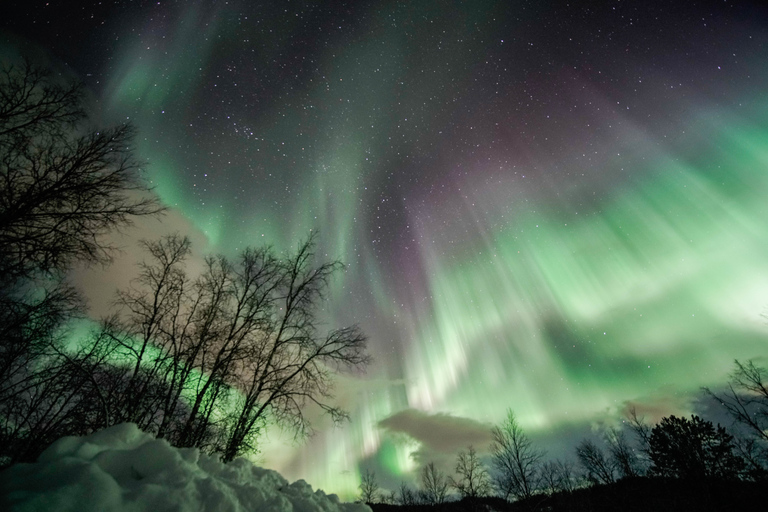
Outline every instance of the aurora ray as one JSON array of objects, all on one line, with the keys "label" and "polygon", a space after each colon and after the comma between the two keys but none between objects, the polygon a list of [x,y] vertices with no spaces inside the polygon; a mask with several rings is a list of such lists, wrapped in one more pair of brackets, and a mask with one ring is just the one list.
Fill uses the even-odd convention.
[{"label": "aurora ray", "polygon": [[668,2],[603,2],[589,9],[553,1],[536,6],[490,1],[465,4],[358,2],[336,9],[322,2],[291,4],[239,1],[100,6],[76,14],[60,6],[2,6],[3,54],[14,55],[28,38],[84,79],[92,94],[95,116],[107,123],[131,120],[139,129],[138,150],[161,199],[207,237],[208,249],[232,254],[246,246],[268,244],[287,251],[314,229],[321,230],[321,255],[348,264],[325,305],[329,325],[357,323],[368,333],[376,363],[365,376],[341,376],[339,399],[352,413],[352,422],[338,430],[320,421],[321,433],[304,444],[290,444],[290,435],[269,434],[260,457],[277,471],[352,499],[363,467],[375,468],[387,486],[414,475],[425,456],[451,458],[451,447],[431,445],[414,433],[427,424],[445,426],[435,436],[474,441],[511,406],[526,431],[559,447],[558,432],[616,418],[628,402],[656,404],[670,412],[685,412],[699,387],[721,383],[733,360],[766,357],[768,327],[763,316],[768,300],[768,194],[767,11],[756,2],[675,7]]}]

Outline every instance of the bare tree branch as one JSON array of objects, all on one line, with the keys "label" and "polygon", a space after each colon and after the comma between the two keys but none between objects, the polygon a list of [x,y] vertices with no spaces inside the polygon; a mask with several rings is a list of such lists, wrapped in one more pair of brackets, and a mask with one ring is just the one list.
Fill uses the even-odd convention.
[{"label": "bare tree branch", "polygon": [[520,426],[512,410],[508,410],[506,419],[502,424],[492,429],[493,441],[490,448],[495,475],[494,480],[499,494],[506,499],[511,495],[518,499],[524,499],[533,495],[540,486],[540,468],[545,452],[536,448]]}]

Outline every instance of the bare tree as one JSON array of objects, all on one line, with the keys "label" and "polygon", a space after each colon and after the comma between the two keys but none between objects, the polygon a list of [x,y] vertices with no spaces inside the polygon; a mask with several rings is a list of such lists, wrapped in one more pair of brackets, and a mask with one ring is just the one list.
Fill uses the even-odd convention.
[{"label": "bare tree", "polygon": [[750,478],[764,480],[768,474],[768,369],[757,365],[751,359],[745,363],[735,360],[734,367],[727,386],[727,390],[717,393],[708,388],[704,388],[704,392],[721,404],[733,419],[737,423],[744,427],[749,434],[745,439],[737,439],[737,445],[738,449],[748,466]]},{"label": "bare tree", "polygon": [[[4,296],[0,304],[0,338],[2,342],[0,353],[0,407],[4,401],[10,400],[29,391],[30,387],[34,387],[37,378],[34,369],[42,362],[54,357],[56,353],[55,347],[62,345],[66,336],[64,327],[69,320],[77,316],[81,311],[82,303],[78,294],[72,287],[61,284],[39,290],[32,289],[28,292],[20,295]],[[8,290],[0,290],[1,297]]]},{"label": "bare tree", "polygon": [[131,216],[157,213],[161,209],[153,198],[148,195],[131,148],[133,129],[127,125],[105,130],[84,130],[79,126],[85,118],[80,85],[76,84],[61,84],[47,71],[28,64],[0,69],[0,274],[5,281],[61,273],[74,261],[107,261],[111,250],[101,236],[131,221]]},{"label": "bare tree", "polygon": [[[116,409],[116,421],[134,422],[141,428],[153,432],[160,437],[169,437],[169,420],[173,418],[182,391],[189,388],[195,370],[199,371],[189,353],[194,326],[192,321],[199,305],[187,291],[192,285],[183,268],[190,251],[189,239],[173,235],[154,242],[141,242],[145,250],[150,254],[151,260],[140,264],[140,271],[129,289],[118,291],[118,313],[104,323],[104,334],[111,339],[125,369],[122,386],[114,391],[117,397],[122,397],[123,401]],[[159,389],[153,385],[160,377],[169,383],[164,397],[151,392]]]},{"label": "bare tree", "polygon": [[450,485],[460,494],[462,498],[468,498],[473,499],[489,495],[491,491],[491,487],[490,478],[487,471],[479,458],[475,449],[470,445],[467,451],[463,451],[459,452],[455,469],[457,476],[454,478],[450,478]]},{"label": "bare tree", "polygon": [[430,462],[423,467],[420,474],[421,492],[424,502],[433,505],[439,505],[444,503],[447,499],[449,486],[449,480],[447,476],[435,466],[434,462]]},{"label": "bare tree", "polygon": [[586,478],[594,484],[609,484],[615,482],[615,473],[612,461],[592,440],[585,439],[577,446],[576,451],[578,459],[585,472]]},{"label": "bare tree", "polygon": [[648,453],[652,427],[645,421],[644,417],[639,417],[635,407],[631,406],[627,414],[627,420],[629,428],[632,430],[641,444],[641,451],[644,453]]},{"label": "bare tree", "polygon": [[614,466],[618,472],[620,478],[627,478],[639,476],[641,473],[640,461],[635,450],[631,445],[624,431],[616,428],[609,428],[606,432],[606,438],[610,455]]},{"label": "bare tree", "polygon": [[541,472],[542,482],[546,489],[546,492],[551,495],[560,492],[572,492],[575,488],[575,474],[572,462],[559,460],[545,462],[541,467]]},{"label": "bare tree", "polygon": [[383,491],[382,494],[381,502],[385,504],[392,505],[398,505],[398,495],[397,491]]},{"label": "bare tree", "polygon": [[756,437],[736,437],[734,441],[736,452],[744,462],[745,466],[745,478],[755,481],[764,481],[768,480],[768,451],[763,443]]},{"label": "bare tree", "polygon": [[46,446],[61,436],[71,432],[66,429],[71,422],[71,411],[76,402],[85,378],[81,373],[69,371],[66,361],[59,358],[50,358],[36,370],[22,393],[4,397],[0,409],[0,420],[2,424],[2,455],[8,463],[34,460]]},{"label": "bare tree", "polygon": [[707,388],[703,389],[707,394],[718,401],[735,420],[745,426],[757,438],[764,442],[768,442],[768,370],[757,365],[751,360],[745,363],[735,360],[735,368],[731,374],[727,392],[716,393]]},{"label": "bare tree", "polygon": [[33,460],[48,440],[68,433],[82,425],[84,407],[80,391],[94,381],[85,370],[103,352],[101,347],[89,354],[64,350],[68,323],[83,311],[83,303],[75,289],[63,280],[74,261],[107,262],[112,250],[101,235],[130,223],[132,216],[158,213],[162,208],[147,192],[131,147],[133,132],[129,125],[101,131],[83,127],[86,117],[80,84],[63,82],[48,71],[27,63],[0,69],[0,337],[3,346],[0,352],[0,440],[6,460]]},{"label": "bare tree", "polygon": [[537,449],[519,425],[513,411],[508,410],[507,417],[502,424],[492,429],[493,440],[490,448],[492,459],[492,464],[495,470],[494,480],[500,495],[507,499],[511,495],[519,499],[524,499],[533,495],[539,486],[540,480],[540,464],[545,454],[543,450]]},{"label": "bare tree", "polygon": [[402,481],[398,489],[395,493],[394,503],[402,507],[410,507],[419,504],[419,497],[417,492],[409,486],[406,482]]},{"label": "bare tree", "polygon": [[361,482],[359,486],[360,492],[360,502],[367,504],[376,504],[379,500],[380,488],[374,472],[368,469],[366,469],[361,476]]},{"label": "bare tree", "polygon": [[[278,278],[273,289],[263,300],[274,299],[266,309],[269,313],[258,326],[258,336],[246,345],[251,349],[245,361],[243,376],[237,387],[243,392],[243,402],[235,425],[224,453],[225,460],[237,455],[236,447],[242,445],[245,432],[260,419],[267,415],[279,424],[292,428],[299,436],[312,433],[312,427],[304,413],[305,406],[309,404],[319,408],[337,423],[348,419],[346,411],[330,404],[333,394],[333,374],[339,371],[364,368],[371,360],[365,351],[366,337],[357,326],[343,327],[320,335],[317,322],[317,309],[325,297],[325,291],[332,275],[342,267],[338,262],[313,265],[315,237],[311,237],[301,245],[296,254],[278,265]],[[272,277],[268,281],[272,287]]]},{"label": "bare tree", "polygon": [[[244,250],[234,263],[220,255],[207,258],[204,273],[193,281],[182,268],[189,251],[189,240],[173,236],[145,244],[152,260],[142,265],[140,275],[129,290],[120,293],[121,316],[111,322],[112,337],[123,359],[130,362],[126,374],[123,421],[133,421],[180,446],[195,446],[222,453],[226,461],[255,448],[256,440],[266,425],[272,422],[291,429],[299,436],[312,432],[305,407],[311,404],[340,422],[346,418],[346,412],[332,404],[334,374],[339,371],[362,368],[370,361],[365,351],[366,337],[354,326],[332,330],[324,334],[319,331],[317,312],[332,274],[342,267],[337,263],[314,264],[314,237],[301,244],[295,255],[280,259],[268,248]],[[182,397],[189,397],[188,406],[181,412]],[[166,386],[154,386],[163,375]]]}]

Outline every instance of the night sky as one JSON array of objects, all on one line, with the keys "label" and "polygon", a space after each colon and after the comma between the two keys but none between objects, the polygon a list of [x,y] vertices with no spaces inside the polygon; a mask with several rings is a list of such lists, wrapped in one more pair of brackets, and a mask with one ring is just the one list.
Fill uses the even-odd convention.
[{"label": "night sky", "polygon": [[[369,336],[374,363],[365,375],[344,376],[337,395],[351,412],[352,422],[336,430],[319,421],[317,436],[301,444],[271,431],[260,460],[264,465],[350,499],[356,493],[361,469],[370,468],[392,489],[430,460],[450,470],[455,452],[471,444],[485,451],[490,429],[512,407],[525,431],[559,457],[597,426],[614,423],[631,404],[649,419],[701,410],[698,388],[723,382],[735,359],[766,358],[768,349],[768,159],[768,12],[754,2],[594,1],[590,2],[458,1],[301,2],[285,1],[3,1],[0,7],[0,50],[7,59],[20,53],[47,60],[87,85],[94,122],[103,126],[130,120],[138,129],[137,154],[147,160],[146,175],[169,210],[166,223],[142,223],[142,237],[179,225],[193,235],[200,255],[214,251],[232,255],[248,245],[271,244],[279,251],[292,249],[313,230],[320,230],[320,255],[347,263],[323,309],[330,327],[358,323]],[[94,296],[115,291],[104,273],[81,279]],[[131,264],[110,269],[109,276],[130,273]]]}]

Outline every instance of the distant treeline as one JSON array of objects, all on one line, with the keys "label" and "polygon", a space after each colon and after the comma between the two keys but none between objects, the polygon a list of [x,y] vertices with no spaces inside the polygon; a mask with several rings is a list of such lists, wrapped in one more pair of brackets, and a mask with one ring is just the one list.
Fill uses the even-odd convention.
[{"label": "distant treeline", "polygon": [[768,481],[768,370],[752,362],[737,362],[723,393],[704,388],[703,393],[721,405],[733,420],[734,435],[722,426],[694,415],[689,418],[669,416],[651,426],[631,408],[620,427],[606,428],[599,439],[584,439],[574,447],[574,459],[548,459],[545,452],[536,446],[523,430],[511,409],[504,421],[493,429],[488,459],[481,458],[473,446],[459,453],[453,474],[443,472],[430,462],[421,469],[418,489],[411,488],[404,481],[396,491],[382,492],[374,473],[368,470],[363,474],[359,499],[379,511],[406,508],[413,511],[444,510],[580,510],[588,511],[617,510],[735,510],[747,505],[760,504]]},{"label": "distant treeline", "polygon": [[458,454],[453,474],[440,471],[431,461],[422,468],[417,489],[402,482],[398,490],[386,492],[381,489],[372,471],[363,472],[359,501],[367,503],[377,512],[410,511],[414,512],[479,510],[622,511],[694,510],[698,511],[745,510],[764,501],[768,474],[768,371],[751,361],[744,363],[737,361],[730,379],[722,394],[704,388],[704,393],[718,402],[734,420],[735,437],[724,427],[695,415],[689,418],[669,416],[654,425],[648,424],[631,408],[620,428],[607,428],[599,439],[584,439],[574,447],[574,459],[547,459],[546,453],[535,445],[522,429],[512,411],[508,411],[505,421],[493,428],[489,457],[483,460],[472,445]]}]

